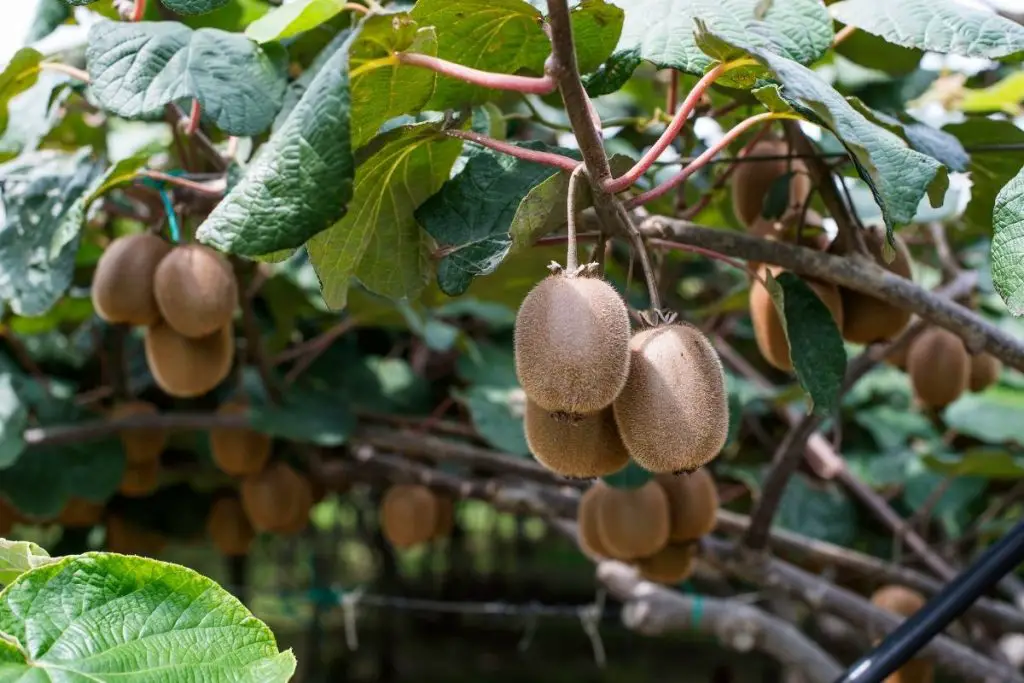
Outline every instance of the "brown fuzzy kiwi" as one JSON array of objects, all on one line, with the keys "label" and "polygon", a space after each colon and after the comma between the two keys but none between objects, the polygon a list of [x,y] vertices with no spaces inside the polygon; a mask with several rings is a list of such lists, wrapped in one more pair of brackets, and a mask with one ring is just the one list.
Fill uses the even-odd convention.
[{"label": "brown fuzzy kiwi", "polygon": [[[263,469],[271,454],[272,439],[268,435],[249,429],[212,429],[209,434],[212,456],[215,463],[224,473],[234,476],[245,476],[257,473]],[[245,401],[230,401],[222,404],[216,412],[220,415],[246,415],[250,409]]]},{"label": "brown fuzzy kiwi", "polygon": [[170,327],[183,336],[191,338],[205,337],[230,324],[238,298],[237,282],[230,265],[220,253],[204,245],[189,244],[177,247],[161,261],[154,275],[154,294],[162,317]]},{"label": "brown fuzzy kiwi", "polygon": [[1000,360],[991,354],[985,353],[981,353],[971,357],[971,365],[969,381],[969,390],[972,392],[981,392],[998,381],[1002,368],[1002,364]]},{"label": "brown fuzzy kiwi", "polygon": [[912,384],[915,396],[922,405],[932,408],[941,408],[953,402],[967,389],[969,382],[971,361],[961,339],[953,333],[941,327],[929,327],[913,340],[907,355],[906,369]]},{"label": "brown fuzzy kiwi", "polygon": [[97,262],[91,287],[91,296],[94,308],[100,317],[110,323],[122,323],[134,325],[148,325],[157,321],[161,315],[154,295],[154,275],[160,262],[173,249],[169,243],[152,233],[141,233],[118,238],[112,241]]},{"label": "brown fuzzy kiwi", "polygon": [[902,370],[906,368],[907,359],[910,347],[910,343],[903,343],[901,347],[891,352],[885,356],[884,361],[888,364]]},{"label": "brown fuzzy kiwi", "polygon": [[[866,344],[891,339],[904,329],[911,317],[911,313],[893,306],[877,298],[849,289],[840,287],[844,313],[842,333],[845,339],[853,343]],[[863,232],[864,242],[877,264],[895,275],[907,279],[912,278],[911,257],[908,249],[901,238],[895,237],[895,257],[891,263],[885,263],[881,253],[885,239],[885,231],[876,227]]]},{"label": "brown fuzzy kiwi", "polygon": [[[875,606],[905,618],[910,616],[922,608],[926,602],[924,596],[916,591],[897,585],[888,585],[880,588],[871,597],[871,601]],[[885,683],[931,683],[934,678],[934,665],[926,659],[915,658],[911,660],[894,673],[885,679]]]},{"label": "brown fuzzy kiwi", "polygon": [[[157,461],[165,448],[168,436],[164,430],[158,429],[137,429],[133,428],[121,430],[119,434],[128,466],[143,466]],[[138,415],[155,415],[159,412],[156,406],[146,401],[131,401],[117,404],[111,410],[109,416],[114,419],[120,419]]]},{"label": "brown fuzzy kiwi", "polygon": [[381,503],[379,523],[383,535],[394,547],[402,549],[409,548],[430,541],[438,524],[439,509],[437,498],[429,488],[421,485],[400,484],[391,486],[385,494]]},{"label": "brown fuzzy kiwi", "polygon": [[160,461],[155,461],[148,463],[125,467],[118,490],[123,495],[129,497],[144,497],[155,491],[159,486]]},{"label": "brown fuzzy kiwi", "polygon": [[76,528],[91,527],[101,523],[104,507],[103,503],[97,503],[80,498],[72,497],[66,503],[57,518],[57,522],[63,526]]},{"label": "brown fuzzy kiwi", "polygon": [[628,372],[630,325],[628,312],[620,295],[603,279],[559,273],[544,279],[525,297],[517,314],[514,339],[516,373],[527,396],[545,410],[573,415],[596,412],[610,406],[624,386]]},{"label": "brown fuzzy kiwi", "polygon": [[695,541],[711,532],[715,528],[719,499],[714,479],[705,467],[688,474],[666,474],[658,475],[654,478],[664,489],[668,498],[670,521],[670,540],[676,542]]},{"label": "brown fuzzy kiwi", "polygon": [[570,478],[592,478],[609,475],[624,468],[629,463],[629,455],[619,435],[612,407],[574,419],[564,419],[542,408],[527,398],[524,420],[527,444],[537,461],[553,472]]},{"label": "brown fuzzy kiwi", "polygon": [[313,488],[309,479],[303,474],[299,474],[299,480],[300,484],[297,490],[296,501],[296,510],[290,518],[274,531],[287,535],[295,535],[305,530],[308,526],[310,512],[314,505],[313,494]]},{"label": "brown fuzzy kiwi", "polygon": [[696,551],[696,545],[692,543],[670,543],[661,550],[649,557],[640,559],[635,563],[641,577],[649,581],[670,585],[676,584],[684,581],[692,575],[695,563]]},{"label": "brown fuzzy kiwi", "polygon": [[[731,193],[735,216],[745,225],[752,228],[761,216],[764,201],[773,183],[790,170],[795,174],[790,178],[788,207],[792,210],[802,207],[810,193],[811,185],[805,164],[799,159],[790,160],[771,160],[738,163],[732,178]],[[750,150],[748,156],[783,156],[789,154],[789,146],[784,140],[768,139],[757,142]]]},{"label": "brown fuzzy kiwi", "polygon": [[582,494],[579,500],[577,509],[578,543],[586,555],[609,558],[613,556],[604,545],[598,527],[599,510],[609,488],[602,480],[597,480]]},{"label": "brown fuzzy kiwi", "polygon": [[270,465],[257,474],[249,476],[242,480],[240,488],[240,495],[243,508],[253,527],[259,531],[276,531],[294,521],[301,514],[303,490],[303,483],[300,474],[285,463],[278,462]]},{"label": "brown fuzzy kiwi", "polygon": [[449,537],[454,527],[455,513],[454,502],[450,496],[435,494],[438,510],[436,526],[432,536],[432,540],[437,540]]},{"label": "brown fuzzy kiwi", "polygon": [[[749,298],[749,307],[757,345],[762,355],[769,364],[778,369],[787,372],[793,369],[788,341],[783,327],[782,320],[767,290],[756,278],[751,284]],[[807,279],[806,283],[830,311],[837,326],[841,331],[843,325],[843,314],[842,301],[837,287],[833,284]],[[758,275],[763,279],[769,271],[773,277],[777,277],[784,271],[780,268],[763,266],[758,269]]]},{"label": "brown fuzzy kiwi", "polygon": [[211,390],[227,377],[231,369],[235,351],[232,326],[228,325],[206,337],[194,339],[183,336],[161,321],[147,328],[144,342],[145,354],[148,366],[158,386],[169,395],[181,398],[189,398],[199,396]]},{"label": "brown fuzzy kiwi", "polygon": [[628,561],[650,556],[665,547],[669,538],[669,503],[664,489],[653,479],[639,487],[630,489],[609,487],[601,496],[597,512],[597,528],[601,544],[607,551],[610,558]]},{"label": "brown fuzzy kiwi", "polygon": [[240,500],[234,496],[220,497],[212,504],[206,523],[207,534],[221,553],[227,556],[239,556],[248,554],[252,542],[255,536],[255,532],[244,510]]},{"label": "brown fuzzy kiwi", "polygon": [[106,547],[110,552],[151,557],[157,556],[166,548],[167,540],[163,535],[155,531],[141,527],[117,515],[109,515],[106,520]]},{"label": "brown fuzzy kiwi", "polygon": [[696,328],[684,322],[647,329],[634,335],[630,342],[631,358],[627,384],[614,404],[614,413],[619,432],[633,460],[643,468],[655,473],[688,472],[704,466],[718,455],[727,438],[729,419],[724,372],[718,355],[706,337]]}]

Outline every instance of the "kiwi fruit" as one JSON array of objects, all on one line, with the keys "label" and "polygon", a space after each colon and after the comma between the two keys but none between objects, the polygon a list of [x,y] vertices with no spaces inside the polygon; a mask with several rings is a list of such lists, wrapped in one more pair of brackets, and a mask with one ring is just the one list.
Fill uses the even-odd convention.
[{"label": "kiwi fruit", "polygon": [[910,343],[903,343],[901,348],[891,351],[884,358],[884,362],[892,366],[902,370],[906,368],[908,353],[909,353]]},{"label": "kiwi fruit", "polygon": [[227,556],[239,556],[248,554],[255,532],[243,508],[241,501],[235,496],[217,498],[211,507],[206,524],[207,534],[221,553]]},{"label": "kiwi fruit", "polygon": [[385,493],[381,503],[379,525],[384,536],[394,548],[405,549],[429,541],[433,536],[438,524],[439,508],[437,498],[428,487],[416,484],[401,484],[391,486]]},{"label": "kiwi fruit", "polygon": [[906,371],[910,377],[916,398],[924,406],[931,408],[941,408],[955,401],[968,387],[971,369],[971,360],[960,338],[952,332],[940,327],[929,327],[913,340],[907,355]]},{"label": "kiwi fruit", "polygon": [[171,245],[159,237],[150,233],[140,233],[118,238],[112,241],[98,260],[91,287],[91,297],[94,308],[99,316],[107,322],[137,325],[150,325],[161,317],[154,293],[154,276],[159,264],[172,249]]},{"label": "kiwi fruit", "polygon": [[515,366],[518,379],[526,395],[543,409],[555,413],[578,415],[596,412],[607,407],[615,400],[625,383],[628,375],[630,322],[625,303],[613,287],[600,278],[557,273],[544,279],[530,291],[519,308],[514,329]]},{"label": "kiwi fruit", "polygon": [[598,479],[582,494],[578,503],[577,512],[578,542],[585,554],[598,557],[611,557],[610,553],[603,543],[598,527],[598,512],[609,486],[602,481]]},{"label": "kiwi fruit", "polygon": [[163,535],[155,531],[143,528],[117,515],[109,515],[106,520],[106,547],[108,551],[117,553],[152,557],[158,555],[166,548],[167,540]]},{"label": "kiwi fruit", "polygon": [[612,407],[571,420],[562,419],[527,398],[524,419],[527,444],[537,461],[553,472],[570,478],[592,478],[609,475],[622,469],[628,464],[629,456],[618,432]]},{"label": "kiwi fruit", "polygon": [[[871,601],[875,606],[905,618],[910,616],[922,608],[926,602],[924,596],[914,590],[898,585],[888,585],[880,588],[871,597]],[[914,658],[909,661],[898,670],[885,679],[885,683],[931,683],[934,678],[934,665],[926,659]]]},{"label": "kiwi fruit", "polygon": [[[119,434],[125,454],[127,465],[130,467],[147,465],[157,462],[166,445],[168,436],[164,430],[156,429],[132,429],[122,429]],[[159,412],[155,405],[144,401],[130,401],[114,405],[109,414],[111,418],[118,419],[126,418],[137,415],[155,415]]]},{"label": "kiwi fruit", "polygon": [[240,488],[241,503],[250,522],[257,531],[276,531],[290,524],[296,524],[295,520],[300,517],[304,502],[303,498],[304,492],[303,479],[299,473],[285,463],[277,462],[266,467],[260,472],[243,479]]},{"label": "kiwi fruit", "polygon": [[[905,328],[911,317],[911,313],[891,305],[879,299],[848,288],[840,287],[843,309],[843,324],[842,331],[844,339],[853,343],[866,344],[892,339]],[[875,227],[864,231],[864,242],[877,264],[895,275],[907,279],[912,278],[911,258],[908,248],[901,238],[895,236],[895,257],[891,263],[885,263],[882,254],[883,245],[885,241],[885,230]]]},{"label": "kiwi fruit", "polygon": [[137,465],[127,465],[123,473],[118,489],[119,493],[128,497],[143,497],[148,495],[158,488],[159,481],[160,465],[159,461]]},{"label": "kiwi fruit", "polygon": [[184,337],[162,321],[147,328],[144,341],[145,354],[148,366],[158,386],[167,394],[181,398],[189,398],[202,395],[211,390],[227,377],[231,369],[235,351],[232,327],[228,325],[205,337],[197,338]]},{"label": "kiwi fruit", "polygon": [[104,508],[103,503],[97,503],[80,498],[72,497],[66,503],[57,518],[57,522],[66,527],[81,528],[94,526],[100,523],[102,519]]},{"label": "kiwi fruit", "polygon": [[686,323],[674,323],[647,329],[634,335],[629,345],[631,355],[628,381],[614,404],[614,416],[622,439],[633,460],[644,469],[656,473],[689,472],[704,466],[718,455],[727,438],[729,419],[724,372],[718,354],[700,330]]},{"label": "kiwi fruit", "polygon": [[[261,471],[270,457],[272,441],[268,435],[249,429],[229,429],[224,428],[210,430],[210,443],[213,460],[219,469],[232,476],[246,476]],[[216,412],[220,415],[246,415],[249,410],[248,404],[242,401],[230,401],[222,404]]]},{"label": "kiwi fruit", "polygon": [[[787,208],[791,210],[798,209],[805,204],[810,194],[811,184],[805,164],[800,159],[752,161],[739,163],[733,175],[731,187],[733,209],[737,218],[748,228],[754,227],[762,217],[763,204],[774,182],[788,172],[793,171],[789,184],[789,199]],[[783,156],[789,154],[789,146],[785,141],[777,139],[766,139],[755,143],[747,154],[752,157],[763,156]]]},{"label": "kiwi fruit", "polygon": [[434,540],[442,539],[450,536],[453,529],[455,520],[454,515],[455,512],[453,499],[446,495],[439,495],[435,494],[438,509],[437,522],[432,538]]},{"label": "kiwi fruit", "polygon": [[229,263],[220,253],[209,247],[197,244],[190,244],[177,247],[161,261],[154,274],[153,285],[155,299],[162,317],[167,324],[179,334],[191,338],[199,338],[208,336],[230,324],[238,298],[237,282]]},{"label": "kiwi fruit", "polygon": [[711,532],[715,528],[719,499],[714,479],[704,467],[688,474],[658,474],[655,479],[665,491],[669,502],[670,541],[676,542],[695,541]]},{"label": "kiwi fruit", "polygon": [[649,581],[669,585],[676,584],[686,580],[693,573],[696,553],[696,545],[692,543],[670,543],[661,550],[649,557],[638,560],[636,566],[641,577]]},{"label": "kiwi fruit", "polygon": [[607,487],[597,508],[597,529],[601,546],[608,551],[608,557],[628,561],[651,556],[664,548],[669,539],[669,504],[665,490],[652,478],[641,486],[634,488],[619,488]]},{"label": "kiwi fruit", "polygon": [[310,511],[314,505],[313,488],[309,479],[304,474],[299,474],[299,485],[296,491],[296,501],[295,510],[291,517],[280,525],[275,531],[288,535],[298,534],[308,527]]},{"label": "kiwi fruit", "polygon": [[1002,368],[1002,364],[1000,360],[994,356],[988,353],[980,353],[971,357],[970,364],[969,389],[972,392],[981,392],[998,381]]},{"label": "kiwi fruit", "polygon": [[[793,369],[790,353],[790,349],[781,318],[767,290],[756,278],[751,284],[749,298],[749,307],[757,345],[762,355],[769,364],[780,370],[788,372]],[[843,312],[841,296],[837,287],[832,284],[809,279],[805,281],[829,310],[839,330],[843,328]],[[784,272],[782,268],[762,266],[758,270],[758,275],[765,279],[769,272],[774,278]]]}]

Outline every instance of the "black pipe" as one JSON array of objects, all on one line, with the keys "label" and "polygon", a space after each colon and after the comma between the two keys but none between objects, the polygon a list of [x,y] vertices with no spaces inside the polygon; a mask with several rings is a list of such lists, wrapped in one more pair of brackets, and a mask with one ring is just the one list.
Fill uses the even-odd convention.
[{"label": "black pipe", "polygon": [[1024,521],[1021,521],[999,541],[988,548],[974,563],[964,570],[921,608],[891,633],[870,652],[852,665],[835,683],[879,683],[913,657],[990,588],[1024,561]]}]

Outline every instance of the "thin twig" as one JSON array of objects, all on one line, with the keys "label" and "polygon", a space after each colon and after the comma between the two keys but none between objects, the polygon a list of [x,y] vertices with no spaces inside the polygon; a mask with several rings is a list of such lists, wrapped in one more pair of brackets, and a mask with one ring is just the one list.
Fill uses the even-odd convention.
[{"label": "thin twig", "polygon": [[494,139],[475,132],[452,129],[444,132],[448,136],[466,140],[487,148],[513,156],[524,160],[555,167],[570,172],[576,169],[580,162],[569,157],[553,153],[530,149]]},{"label": "thin twig", "polygon": [[543,95],[551,93],[556,87],[555,79],[549,74],[539,77],[531,77],[489,72],[458,64],[425,54],[404,52],[398,52],[394,54],[398,63],[428,69],[445,76],[457,79],[464,82],[492,89]]}]

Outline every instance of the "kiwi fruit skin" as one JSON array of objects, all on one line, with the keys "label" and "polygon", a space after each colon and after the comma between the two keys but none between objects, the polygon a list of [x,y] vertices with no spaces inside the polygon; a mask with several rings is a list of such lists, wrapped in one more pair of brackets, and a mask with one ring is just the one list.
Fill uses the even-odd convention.
[{"label": "kiwi fruit skin", "polygon": [[636,566],[641,577],[652,582],[671,585],[684,581],[692,575],[695,565],[696,545],[692,543],[670,543],[652,556],[638,560]]},{"label": "kiwi fruit skin", "polygon": [[929,327],[914,339],[908,352],[906,369],[911,381],[915,396],[922,405],[931,408],[941,408],[955,401],[968,387],[971,368],[971,360],[960,338],[952,332],[940,327]]},{"label": "kiwi fruit skin", "polygon": [[455,517],[455,508],[453,499],[447,495],[443,495],[435,494],[438,512],[437,517],[437,523],[432,536],[432,540],[439,540],[450,536],[454,527]]},{"label": "kiwi fruit skin", "polygon": [[578,503],[577,510],[578,543],[585,554],[599,558],[613,556],[603,544],[599,528],[599,510],[605,495],[609,488],[603,481],[597,480],[583,492]]},{"label": "kiwi fruit skin", "polygon": [[[926,601],[923,595],[915,591],[899,585],[888,585],[880,588],[871,596],[871,601],[875,606],[905,618],[910,616],[922,608]],[[930,661],[919,658],[913,658],[895,672],[885,679],[885,683],[931,683],[934,678],[934,666]]]},{"label": "kiwi fruit skin", "polygon": [[[756,278],[751,284],[749,299],[749,307],[757,346],[767,362],[777,369],[788,372],[793,369],[788,342],[781,317],[767,290]],[[843,311],[842,300],[838,289],[834,284],[813,280],[804,280],[829,310],[839,330],[843,329]],[[764,279],[768,273],[777,278],[784,270],[777,267],[760,266],[757,274]]]},{"label": "kiwi fruit skin", "polygon": [[[125,454],[128,467],[148,465],[158,460],[166,445],[168,435],[164,430],[156,429],[122,429],[119,434]],[[136,400],[115,404],[108,415],[116,420],[137,415],[155,415],[159,412],[155,405],[145,401]]]},{"label": "kiwi fruit skin", "polygon": [[542,280],[524,299],[517,314],[514,333],[515,366],[518,379],[526,395],[542,408],[551,412],[578,415],[596,412],[608,407],[616,398],[624,385],[628,374],[630,322],[625,303],[613,287],[600,278],[556,274]]},{"label": "kiwi fruit skin", "polygon": [[695,541],[710,533],[715,528],[719,499],[715,481],[706,469],[702,468],[688,474],[666,474],[656,475],[655,480],[665,491],[669,502],[670,532],[669,539],[673,542]]},{"label": "kiwi fruit skin", "polygon": [[302,481],[300,475],[292,468],[284,463],[279,462],[269,465],[257,474],[243,478],[240,488],[240,496],[242,505],[247,517],[255,530],[271,532],[277,531],[296,519],[302,506]]},{"label": "kiwi fruit skin", "polygon": [[[271,454],[272,440],[268,435],[248,429],[212,429],[209,434],[212,457],[218,468],[225,473],[234,476],[245,476],[260,472],[266,464]],[[249,410],[248,404],[242,401],[230,401],[222,404],[216,412],[220,415],[246,415]]]},{"label": "kiwi fruit skin", "polygon": [[608,552],[608,557],[628,561],[650,556],[664,548],[669,538],[669,502],[663,488],[652,479],[639,487],[630,489],[608,487],[601,497],[597,512],[597,529],[601,544]]},{"label": "kiwi fruit skin", "polygon": [[205,337],[189,338],[181,335],[165,323],[160,322],[147,328],[144,340],[145,357],[149,368],[158,386],[167,394],[180,398],[193,398],[209,392],[227,377],[233,364],[235,351],[232,326],[226,326]]},{"label": "kiwi fruit skin", "polygon": [[120,516],[110,514],[106,519],[106,547],[108,551],[122,554],[152,557],[159,555],[166,548],[167,540],[163,535],[155,531],[140,527]]},{"label": "kiwi fruit skin", "polygon": [[[891,305],[879,299],[848,288],[840,287],[844,314],[842,331],[844,339],[852,343],[865,344],[892,339],[905,328],[911,317],[911,313]],[[885,231],[877,228],[864,230],[864,241],[871,255],[879,266],[898,276],[908,280],[912,278],[911,257],[908,248],[901,238],[895,237],[895,256],[892,262],[887,264],[882,257],[882,250],[885,238]]]},{"label": "kiwi fruit skin", "polygon": [[299,484],[296,489],[296,501],[295,510],[290,518],[286,520],[274,530],[285,535],[295,535],[300,533],[308,527],[310,512],[314,504],[313,495],[313,488],[308,477],[299,473],[298,478]]},{"label": "kiwi fruit skin", "polygon": [[536,460],[553,472],[569,478],[592,478],[609,475],[624,468],[629,463],[629,455],[619,435],[612,407],[574,419],[565,419],[542,408],[527,397],[524,420],[527,443]]},{"label": "kiwi fruit skin", "polygon": [[126,466],[117,491],[127,497],[143,497],[149,495],[157,489],[159,484],[160,464],[158,460],[144,464],[131,466]]},{"label": "kiwi fruit skin", "polygon": [[631,358],[628,382],[614,404],[614,413],[619,432],[633,460],[640,466],[653,473],[690,472],[702,467],[715,458],[725,443],[728,434],[729,418],[724,372],[718,354],[701,331],[685,322],[646,329],[637,333],[630,341]]},{"label": "kiwi fruit skin", "polygon": [[381,503],[379,524],[384,537],[394,548],[405,549],[430,541],[438,524],[439,508],[436,496],[428,487],[416,484],[398,484],[390,487],[385,493]]},{"label": "kiwi fruit skin", "polygon": [[73,496],[66,503],[57,518],[57,522],[65,527],[80,528],[91,527],[99,524],[102,520],[104,509],[104,505]]},{"label": "kiwi fruit skin", "polygon": [[[733,175],[731,189],[733,209],[736,216],[746,227],[751,228],[758,224],[758,218],[764,220],[761,215],[764,201],[773,183],[780,177],[789,171],[794,173],[790,180],[788,210],[793,211],[802,207],[809,197],[811,185],[805,164],[799,159],[788,160],[780,159],[738,163]],[[749,151],[749,156],[782,156],[789,154],[789,146],[785,141],[776,139],[766,139],[755,143]]]},{"label": "kiwi fruit skin", "polygon": [[93,305],[99,317],[110,323],[121,323],[133,325],[149,325],[161,318],[154,293],[154,276],[160,262],[173,249],[169,243],[152,233],[140,233],[117,238],[112,241],[97,262],[91,287],[91,297]]},{"label": "kiwi fruit skin", "polygon": [[976,393],[983,391],[998,381],[1002,368],[1002,364],[1000,360],[994,356],[988,353],[980,353],[971,357],[970,365],[969,390]]},{"label": "kiwi fruit skin", "polygon": [[224,556],[240,556],[248,554],[252,542],[255,536],[255,532],[244,510],[240,500],[235,496],[217,498],[212,505],[207,519],[206,530],[214,545]]},{"label": "kiwi fruit skin", "polygon": [[205,337],[230,324],[238,298],[238,285],[228,261],[217,251],[207,246],[196,244],[188,244],[177,247],[161,261],[154,274],[153,285],[156,300],[161,316],[170,327],[183,336],[191,338]]}]

